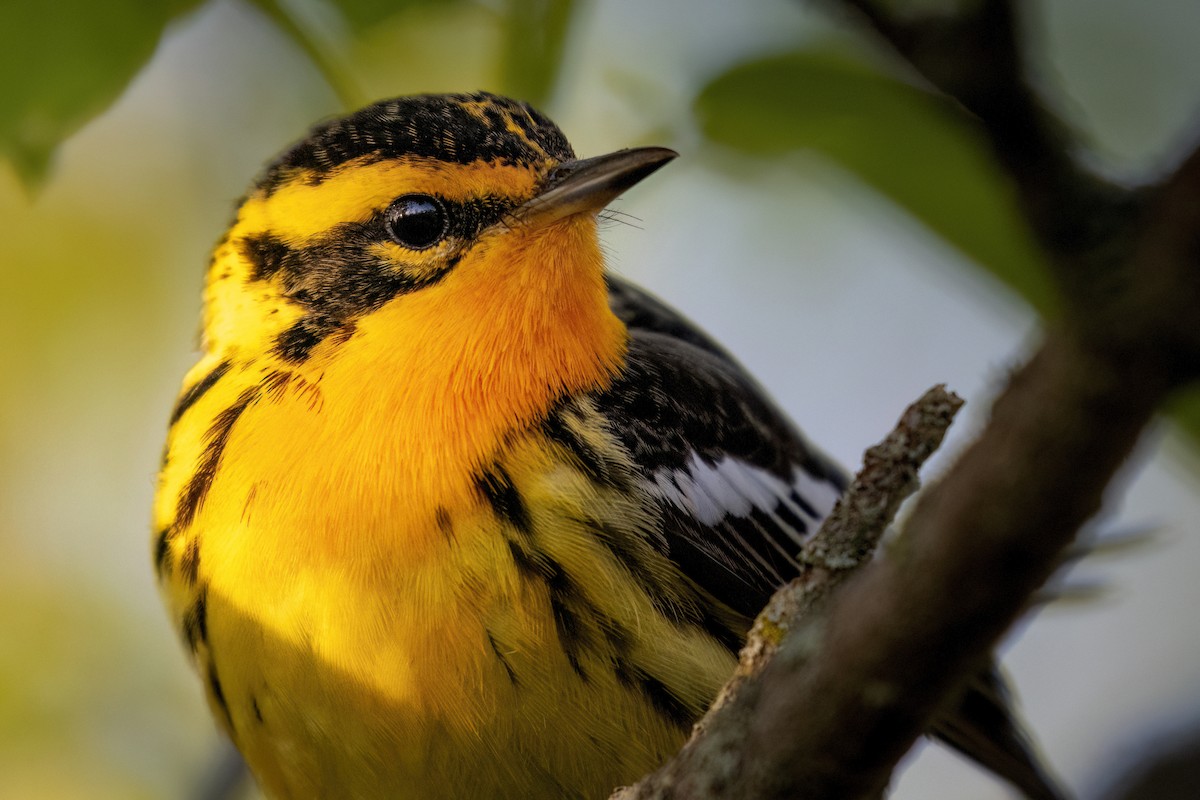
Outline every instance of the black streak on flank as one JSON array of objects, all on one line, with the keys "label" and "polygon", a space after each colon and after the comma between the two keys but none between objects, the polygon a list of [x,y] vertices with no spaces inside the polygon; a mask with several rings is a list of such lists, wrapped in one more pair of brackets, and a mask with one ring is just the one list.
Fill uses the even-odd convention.
[{"label": "black streak on flank", "polygon": [[662,585],[662,581],[648,564],[639,559],[633,548],[622,545],[623,535],[604,521],[589,517],[575,521],[593,532],[597,541],[605,545],[611,556],[625,568],[645,594],[658,613],[680,625],[690,625],[702,629],[728,649],[735,657],[742,646],[745,633],[750,623],[742,630],[731,629],[728,623],[722,622],[715,612],[714,601],[693,587],[684,598],[677,598]]},{"label": "black streak on flank", "polygon": [[587,642],[587,633],[574,611],[568,607],[564,597],[551,588],[550,603],[558,636],[565,655],[574,672],[586,682],[588,677],[581,664],[580,655]]},{"label": "black streak on flank", "polygon": [[547,437],[567,450],[573,460],[575,465],[590,481],[607,487],[624,488],[628,483],[620,473],[620,469],[570,429],[564,417],[565,409],[559,408],[551,412],[542,423],[542,431]]},{"label": "black streak on flank", "polygon": [[492,650],[504,669],[511,683],[514,687],[518,687],[519,683],[514,670],[507,658],[500,649],[492,633],[488,630],[487,636],[488,643]]},{"label": "black streak on flank", "polygon": [[210,663],[208,670],[208,679],[212,694],[215,701],[222,711],[229,726],[230,731],[234,732],[234,726],[231,715],[220,680],[219,680],[215,664]]},{"label": "black streak on flank", "polygon": [[[745,632],[751,627],[748,618],[743,628],[730,628],[731,621],[723,621],[716,612],[713,600],[694,587],[684,598],[676,598],[662,586],[661,580],[647,564],[642,562],[631,547],[621,545],[623,535],[604,521],[588,517],[574,520],[591,531],[597,540],[607,548],[611,556],[626,569],[660,615],[674,621],[676,625],[689,625],[699,628],[715,639],[736,657],[744,642]],[[612,644],[618,641],[612,637],[620,633],[620,629],[614,626],[612,630],[605,628],[605,634]],[[615,622],[608,620],[607,625],[616,626]]]},{"label": "black streak on flank", "polygon": [[257,722],[263,723],[264,719],[259,705],[256,698],[252,696],[251,701],[253,714]]},{"label": "black streak on flank", "polygon": [[663,585],[663,581],[649,563],[639,556],[638,550],[627,541],[632,537],[601,519],[590,517],[574,518],[575,523],[588,530],[598,542],[605,546],[608,552],[629,574],[644,593],[659,614],[678,623],[699,624],[702,614],[702,601],[697,597],[688,598],[692,602],[678,602]]},{"label": "black streak on flank", "polygon": [[220,413],[210,427],[206,435],[206,445],[198,467],[181,494],[177,507],[175,527],[179,529],[185,528],[192,522],[215,478],[224,450],[233,427],[241,415],[257,395],[258,387],[252,387],[245,390],[234,404]]},{"label": "black streak on flank", "polygon": [[587,677],[580,663],[580,655],[583,650],[594,645],[592,630],[586,627],[581,617],[598,622],[604,627],[607,617],[588,601],[572,579],[555,560],[545,556],[545,579],[549,589],[549,598],[558,636],[570,664],[579,677],[586,681]]},{"label": "black streak on flank", "polygon": [[499,518],[509,523],[519,531],[527,534],[531,529],[531,519],[524,501],[504,467],[497,464],[477,478],[476,485]]},{"label": "black streak on flank", "polygon": [[685,730],[695,721],[695,715],[678,696],[659,680],[650,675],[639,667],[624,660],[618,660],[615,667],[615,675],[621,683],[629,688],[638,690],[655,708],[660,713],[678,727]]},{"label": "black streak on flank", "polygon": [[572,668],[580,678],[586,680],[587,676],[582,667],[580,656],[583,649],[591,644],[591,635],[580,619],[579,610],[585,611],[591,619],[599,619],[601,615],[585,598],[558,562],[543,552],[526,550],[521,544],[510,539],[508,543],[511,555],[519,571],[531,578],[543,582],[548,588],[548,597],[558,636],[565,655]]},{"label": "black streak on flank", "polygon": [[170,556],[171,528],[164,528],[158,532],[155,542],[155,562],[157,574],[160,578],[169,573],[171,565],[170,562]]},{"label": "black streak on flank", "polygon": [[200,644],[207,644],[208,631],[207,624],[207,590],[201,590],[194,604],[185,614],[183,621],[183,631],[190,650],[195,654]]},{"label": "black streak on flank", "polygon": [[528,552],[516,541],[509,539],[507,543],[514,562],[519,571],[529,577],[541,579],[545,577],[545,568]]},{"label": "black streak on flank", "polygon": [[191,407],[207,392],[229,371],[231,364],[228,360],[217,365],[213,370],[182,393],[178,399],[170,417],[169,424],[174,425],[183,414]]},{"label": "black streak on flank", "polygon": [[187,544],[180,562],[180,566],[181,574],[189,586],[194,585],[198,577],[200,560],[199,543],[198,538],[192,538]]}]

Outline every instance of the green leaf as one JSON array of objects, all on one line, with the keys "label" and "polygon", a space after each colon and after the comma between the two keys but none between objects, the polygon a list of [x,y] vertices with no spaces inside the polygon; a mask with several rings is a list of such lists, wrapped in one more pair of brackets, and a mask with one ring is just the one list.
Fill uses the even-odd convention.
[{"label": "green leaf", "polygon": [[574,0],[509,0],[504,21],[502,68],[504,92],[538,106],[544,105],[549,99],[558,75],[568,32],[575,7]]},{"label": "green leaf", "polygon": [[1010,187],[965,114],[944,99],[883,74],[861,62],[828,50],[797,51],[740,64],[712,80],[695,99],[695,110],[703,130],[712,141],[763,157],[777,157],[790,151],[815,150],[830,157],[898,204],[958,249],[1006,283],[1045,315],[1054,312],[1055,296],[1037,248],[1019,212]]},{"label": "green leaf", "polygon": [[199,4],[199,0],[57,0],[51,4],[6,0],[0,4],[0,136],[0,154],[12,162],[22,181],[34,189],[46,176],[56,150],[64,140],[115,101],[153,53],[168,22]]}]

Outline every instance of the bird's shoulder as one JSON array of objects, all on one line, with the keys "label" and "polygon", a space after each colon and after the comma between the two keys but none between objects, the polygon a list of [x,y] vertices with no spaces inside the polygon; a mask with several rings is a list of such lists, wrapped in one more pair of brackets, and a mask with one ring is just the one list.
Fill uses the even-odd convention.
[{"label": "bird's shoulder", "polygon": [[772,590],[795,574],[794,558],[805,537],[814,531],[846,485],[845,473],[806,439],[734,357],[681,314],[634,284],[609,276],[609,304],[630,331],[625,365],[612,384],[589,398],[611,434],[630,455],[639,492],[658,506],[663,521],[662,547],[685,574],[726,605],[750,617],[760,609]]}]

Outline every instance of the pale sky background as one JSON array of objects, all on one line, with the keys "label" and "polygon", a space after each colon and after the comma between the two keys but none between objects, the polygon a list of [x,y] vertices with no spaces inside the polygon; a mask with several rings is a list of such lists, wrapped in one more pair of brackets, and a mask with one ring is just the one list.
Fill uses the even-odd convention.
[{"label": "pale sky background", "polygon": [[[149,560],[149,504],[165,423],[179,380],[193,358],[202,270],[237,198],[261,163],[337,106],[311,66],[259,17],[231,0],[221,0],[174,26],[152,63],[115,107],[67,144],[55,177],[31,209],[12,177],[0,170],[0,208],[8,218],[0,248],[0,272],[36,359],[10,356],[29,379],[8,389],[0,433],[6,459],[0,502],[0,585],[0,728],[0,800],[21,797],[184,797],[216,741],[199,689],[159,605]],[[738,355],[814,440],[852,469],[912,399],[934,383],[946,383],[970,402],[934,469],[965,442],[986,413],[989,397],[1037,335],[1036,318],[922,227],[815,155],[765,163],[704,149],[689,120],[690,97],[704,79],[754,52],[796,45],[822,26],[804,4],[601,0],[583,14],[551,113],[583,156],[646,143],[671,144],[682,156],[616,205],[639,221],[603,230],[612,267],[685,311]],[[1173,726],[1200,725],[1200,549],[1198,480],[1167,425],[1149,434],[1103,522],[1105,528],[1160,526],[1151,545],[1077,568],[1074,580],[1103,582],[1110,592],[1090,605],[1047,609],[1010,640],[1004,656],[1028,718],[1050,761],[1082,798],[1094,797],[1108,771],[1133,756],[1142,738]],[[1088,158],[1119,176],[1165,168],[1200,118],[1200,3],[1059,0],[1032,4],[1039,82],[1095,144]],[[470,45],[447,67],[435,43],[417,43],[397,25],[354,49],[355,63],[369,66],[373,94],[486,87],[488,30],[466,12],[426,13],[438,31],[458,30]],[[1010,797],[1003,787],[940,748],[928,746],[908,762],[891,796],[899,800]],[[82,262],[122,280],[111,287],[102,272],[59,293],[44,273]],[[51,323],[37,302],[64,314]],[[405,61],[393,50],[420,50]]]}]

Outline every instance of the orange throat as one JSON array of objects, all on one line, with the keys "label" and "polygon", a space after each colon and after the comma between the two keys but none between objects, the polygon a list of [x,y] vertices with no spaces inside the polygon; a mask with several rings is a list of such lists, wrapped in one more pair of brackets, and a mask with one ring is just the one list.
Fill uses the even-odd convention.
[{"label": "orange throat", "polygon": [[[323,343],[299,370],[302,378],[287,391],[248,408],[229,447],[256,454],[243,462],[256,471],[240,477],[246,487],[264,478],[275,484],[270,497],[313,496],[314,491],[329,499],[323,519],[297,520],[342,540],[348,515],[369,526],[369,519],[432,519],[439,507],[470,501],[475,475],[499,456],[513,435],[539,422],[562,396],[607,386],[623,361],[628,331],[609,308],[593,216],[575,216],[541,229],[504,231],[479,242],[443,280],[432,286],[396,298],[383,308],[360,319],[348,340]],[[254,513],[254,496],[246,500],[246,514]],[[290,509],[256,509],[273,515]]]}]

